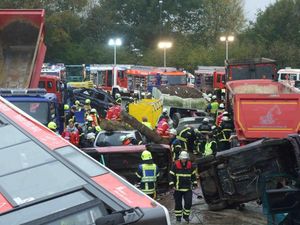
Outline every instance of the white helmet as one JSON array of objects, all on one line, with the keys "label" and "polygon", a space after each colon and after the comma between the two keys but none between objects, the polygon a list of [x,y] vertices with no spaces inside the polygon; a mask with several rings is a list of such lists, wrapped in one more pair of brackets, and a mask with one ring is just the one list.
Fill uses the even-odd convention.
[{"label": "white helmet", "polygon": [[92,108],[90,112],[93,113],[97,113],[96,109],[94,108]]},{"label": "white helmet", "polygon": [[215,130],[217,128],[214,124],[211,128],[211,130]]},{"label": "white helmet", "polygon": [[208,97],[210,97],[211,99],[212,95],[211,92],[210,94],[209,92]]},{"label": "white helmet", "polygon": [[121,97],[120,93],[116,93],[115,96],[115,98],[120,98]]},{"label": "white helmet", "polygon": [[126,140],[127,138],[127,136],[125,135],[121,136],[120,137],[120,141],[122,142]]},{"label": "white helmet", "polygon": [[186,151],[181,151],[180,156],[179,154],[179,159],[189,159],[189,153]]},{"label": "white helmet", "polygon": [[167,113],[168,111],[168,109],[167,108],[163,108],[163,113]]},{"label": "white helmet", "polygon": [[224,109],[225,107],[225,106],[222,102],[219,106],[220,109]]},{"label": "white helmet", "polygon": [[92,133],[88,133],[86,138],[89,140],[91,140],[95,139],[95,133],[91,132]]},{"label": "white helmet", "polygon": [[93,118],[89,115],[86,117],[87,121],[92,122],[93,120]]},{"label": "white helmet", "polygon": [[225,116],[223,116],[222,119],[222,121],[229,121],[229,117]]},{"label": "white helmet", "polygon": [[214,100],[217,98],[216,95],[213,95],[212,98]]},{"label": "white helmet", "polygon": [[230,114],[226,111],[225,110],[222,114],[223,116],[228,115]]},{"label": "white helmet", "polygon": [[177,135],[177,133],[176,129],[172,128],[172,130],[171,128],[169,133],[175,135]]},{"label": "white helmet", "polygon": [[208,124],[209,120],[208,118],[204,118],[203,121],[203,122],[207,122]]}]

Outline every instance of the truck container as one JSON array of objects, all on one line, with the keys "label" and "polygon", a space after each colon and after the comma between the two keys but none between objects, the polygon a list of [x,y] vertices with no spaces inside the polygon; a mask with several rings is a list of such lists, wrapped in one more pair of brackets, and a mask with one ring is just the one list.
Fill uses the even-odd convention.
[{"label": "truck container", "polygon": [[279,83],[268,79],[259,80],[253,79],[255,80],[244,80],[227,82],[227,106],[229,111],[233,113],[233,118],[237,136],[240,141],[250,141],[266,137],[269,138],[283,138],[292,133],[298,133],[300,126],[300,119],[299,115],[300,111],[300,95],[295,88],[290,87],[282,83]]},{"label": "truck container", "polygon": [[34,88],[38,87],[39,78],[44,60],[46,49],[44,42],[44,30],[45,10],[7,10],[0,10],[0,87],[5,88]]},{"label": "truck container", "polygon": [[251,79],[276,79],[276,61],[271,59],[265,58],[253,58],[251,59],[234,59],[228,60],[226,67],[226,81],[240,80]]}]

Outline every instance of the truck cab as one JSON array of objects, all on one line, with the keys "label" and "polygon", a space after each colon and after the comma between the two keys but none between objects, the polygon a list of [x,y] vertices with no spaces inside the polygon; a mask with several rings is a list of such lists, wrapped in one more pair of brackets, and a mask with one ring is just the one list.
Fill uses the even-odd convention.
[{"label": "truck cab", "polygon": [[56,95],[59,104],[63,104],[64,94],[64,85],[60,78],[58,76],[46,75],[41,75],[39,81],[38,88],[42,88],[46,89],[48,93],[52,93]]},{"label": "truck cab", "polygon": [[59,129],[61,133],[63,129],[63,124],[60,119],[60,113],[59,109],[58,102],[56,95],[52,93],[47,93],[45,89],[0,89],[0,95],[28,114],[41,123],[46,126],[47,126],[49,122],[54,121]]}]

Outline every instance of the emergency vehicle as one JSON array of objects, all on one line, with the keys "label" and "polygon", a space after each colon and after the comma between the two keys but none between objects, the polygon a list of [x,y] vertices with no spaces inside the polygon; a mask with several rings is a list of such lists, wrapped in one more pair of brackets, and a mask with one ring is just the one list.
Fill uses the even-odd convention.
[{"label": "emergency vehicle", "polygon": [[178,85],[185,86],[190,86],[190,84],[188,85],[188,78],[193,78],[184,71],[179,71],[175,68],[169,67],[166,68],[152,67],[136,66],[126,71],[128,82],[128,89],[133,92],[134,90],[138,90],[144,92],[152,92],[153,87],[156,87],[172,85],[173,86]]},{"label": "emergency vehicle", "polygon": [[0,133],[1,137],[0,150],[0,224],[7,225],[14,225],[25,224],[29,225],[38,224],[52,225],[61,224],[67,225],[74,224],[78,225],[125,224],[139,224],[143,225],[158,224],[170,224],[170,219],[166,208],[147,196],[113,172],[99,163],[19,109],[0,96]]}]

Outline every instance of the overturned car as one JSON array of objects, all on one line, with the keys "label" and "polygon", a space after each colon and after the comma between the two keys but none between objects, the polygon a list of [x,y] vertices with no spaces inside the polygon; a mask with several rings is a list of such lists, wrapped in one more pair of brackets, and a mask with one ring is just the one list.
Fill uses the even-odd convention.
[{"label": "overturned car", "polygon": [[215,155],[199,159],[197,161],[201,185],[204,197],[211,210],[216,210],[225,208],[229,206],[234,206],[261,198],[264,193],[263,187],[268,186],[269,189],[276,189],[276,182],[268,177],[280,174],[285,174],[299,180],[300,156],[300,139],[299,135],[292,135],[287,138],[281,139],[265,139],[257,141],[245,146],[233,148],[226,151],[220,152]]}]

